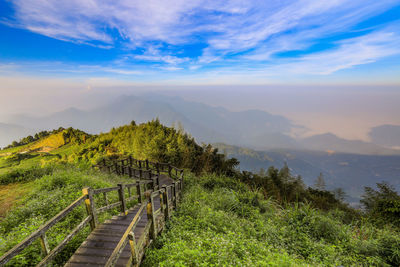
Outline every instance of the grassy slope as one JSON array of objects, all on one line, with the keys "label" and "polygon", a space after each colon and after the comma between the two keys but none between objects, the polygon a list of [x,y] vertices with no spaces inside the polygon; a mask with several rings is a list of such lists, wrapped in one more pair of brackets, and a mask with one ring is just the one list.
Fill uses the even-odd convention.
[{"label": "grassy slope", "polygon": [[341,222],[343,214],[337,211],[326,213],[311,208],[307,205],[299,205],[284,207],[277,206],[273,200],[264,200],[261,194],[251,191],[244,185],[230,178],[207,175],[202,177],[187,177],[186,182],[186,191],[182,203],[170,222],[167,229],[146,254],[144,266],[265,266],[320,265],[329,266],[348,265],[365,266],[376,265],[383,266],[400,264],[400,233],[390,229],[378,229],[367,224],[347,225]]},{"label": "grassy slope", "polygon": [[[19,202],[19,206],[12,209],[0,222],[0,256],[7,251],[34,231],[42,224],[51,218],[81,195],[82,188],[88,186],[95,188],[101,188],[110,186],[114,186],[119,182],[128,182],[127,178],[115,176],[111,176],[86,168],[79,168],[79,166],[65,166],[59,165],[51,174],[45,175],[27,184],[19,190],[29,185],[29,190],[25,191],[25,195]],[[55,225],[47,234],[50,246],[53,248],[59,242],[86,216],[86,211],[82,205],[63,220]],[[9,266],[31,266],[38,262],[41,257],[40,246],[38,242],[34,242],[10,263]],[[56,265],[61,265],[71,254],[75,250],[88,234],[88,227],[86,227],[82,234],[77,236],[56,260]],[[101,221],[119,212],[115,210],[110,213],[104,215],[100,218]],[[118,198],[117,194],[110,193],[110,202],[115,202]],[[96,200],[99,205],[102,205],[102,198],[98,197]],[[12,187],[17,185],[7,185]]]},{"label": "grassy slope", "polygon": [[[158,264],[165,266],[182,265],[280,265],[371,265],[400,264],[400,238],[398,233],[390,229],[379,230],[369,225],[348,225],[341,223],[343,214],[339,212],[322,213],[307,206],[280,207],[271,200],[264,200],[261,194],[251,191],[244,185],[233,179],[209,175],[202,177],[188,177],[186,184],[192,189],[186,193],[184,200],[164,235],[159,238],[147,255],[144,265],[151,266]],[[118,130],[84,141],[61,140],[57,138],[39,140],[28,145],[0,151],[0,182],[14,188],[18,186],[10,183],[24,181],[28,183],[18,187],[25,196],[16,200],[16,194],[9,195],[7,190],[0,191],[0,198],[7,199],[10,205],[17,204],[0,223],[0,255],[15,245],[79,196],[84,185],[98,188],[115,184],[124,178],[108,176],[86,168],[87,164],[110,152],[103,147],[110,145],[121,153],[132,153],[137,157],[152,157],[156,160],[167,154],[167,160],[178,160],[185,146],[194,150],[186,152],[190,155],[195,153],[196,148],[183,138],[168,134],[152,135],[165,129],[157,125],[153,128],[126,126]],[[65,220],[59,223],[49,234],[49,241],[52,247],[68,233],[86,213],[82,207]],[[40,256],[39,246],[36,242],[10,264],[20,266],[31,265],[39,260]],[[88,229],[74,240],[56,260],[57,264],[62,264],[80,243],[87,233]],[[51,142],[53,150],[48,153],[31,152],[24,154],[17,153],[33,148],[48,147]],[[74,163],[73,167],[57,164],[61,162]],[[48,166],[40,169],[30,169],[36,166]]]},{"label": "grassy slope", "polygon": [[9,210],[15,205],[22,201],[23,197],[30,192],[31,187],[32,183],[27,182],[29,183],[16,183],[5,185],[0,185],[0,219],[5,216],[8,210]]}]

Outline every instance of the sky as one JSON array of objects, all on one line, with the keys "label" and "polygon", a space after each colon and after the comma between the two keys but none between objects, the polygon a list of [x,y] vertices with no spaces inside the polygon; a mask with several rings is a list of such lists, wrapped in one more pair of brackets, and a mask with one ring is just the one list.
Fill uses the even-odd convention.
[{"label": "sky", "polygon": [[[0,117],[17,112],[50,112],[72,105],[90,107],[96,103],[104,102],[103,96],[133,88],[132,92],[147,90],[144,88],[183,86],[185,94],[196,86],[197,91],[186,97],[202,99],[200,86],[209,90],[215,86],[239,86],[239,92],[244,95],[255,92],[265,97],[253,97],[255,103],[259,99],[268,99],[268,93],[289,97],[295,95],[302,99],[298,107],[284,105],[241,105],[245,108],[256,108],[281,113],[301,122],[312,120],[316,132],[330,129],[321,126],[326,120],[313,118],[326,107],[314,103],[331,103],[332,108],[325,115],[336,116],[337,120],[346,119],[338,99],[353,98],[358,109],[352,107],[350,111],[361,115],[352,117],[353,122],[347,118],[347,128],[354,124],[354,120],[364,120],[362,128],[367,128],[381,122],[399,123],[393,106],[400,101],[400,2],[396,0],[328,0],[324,1],[308,0],[273,1],[161,0],[138,1],[52,0],[0,0]],[[360,97],[369,103],[375,99],[370,116],[364,112],[365,106],[356,101]],[[220,104],[232,109],[238,109],[240,102],[221,99]],[[390,109],[375,120],[364,121],[383,109]],[[350,137],[366,134],[351,134],[350,130],[340,135]],[[315,95],[321,95],[322,101],[315,99]],[[225,90],[217,90],[221,96]],[[351,88],[352,93],[345,94]]]}]

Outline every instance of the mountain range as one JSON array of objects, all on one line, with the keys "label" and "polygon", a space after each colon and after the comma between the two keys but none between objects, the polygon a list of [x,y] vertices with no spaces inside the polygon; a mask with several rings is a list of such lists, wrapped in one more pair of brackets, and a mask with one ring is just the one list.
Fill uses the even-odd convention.
[{"label": "mountain range", "polygon": [[[179,97],[173,97],[156,94],[149,94],[140,96],[122,96],[106,105],[90,110],[83,110],[71,108],[42,117],[36,117],[20,114],[9,117],[6,123],[12,123],[9,128],[3,126],[0,130],[0,146],[4,146],[10,143],[10,140],[17,140],[31,132],[25,129],[31,129],[35,131],[52,129],[60,127],[74,127],[90,133],[104,132],[120,125],[126,124],[134,120],[139,123],[158,118],[164,125],[180,125],[198,141],[206,143],[215,143],[220,142],[247,147],[258,150],[281,149],[328,151],[347,153],[385,155],[400,154],[400,150],[393,149],[381,142],[375,144],[357,140],[348,140],[340,138],[330,133],[303,138],[293,138],[290,133],[298,130],[302,130],[306,128],[296,124],[283,116],[271,114],[260,110],[230,111],[226,108],[210,106],[202,103],[187,101]],[[385,131],[393,131],[391,128]],[[382,139],[373,138],[378,141]]]},{"label": "mountain range", "polygon": [[262,169],[266,170],[272,166],[279,168],[283,167],[286,162],[294,176],[300,175],[306,185],[311,186],[315,183],[317,177],[322,173],[328,190],[332,190],[336,188],[341,188],[347,193],[347,201],[356,205],[364,191],[364,186],[375,187],[376,183],[384,181],[388,182],[395,187],[396,190],[400,191],[400,155],[366,155],[343,153],[334,153],[318,151],[294,150],[279,150],[257,151],[250,149],[218,143],[213,145],[229,157],[236,157],[240,162],[240,169],[250,171],[257,173]]}]

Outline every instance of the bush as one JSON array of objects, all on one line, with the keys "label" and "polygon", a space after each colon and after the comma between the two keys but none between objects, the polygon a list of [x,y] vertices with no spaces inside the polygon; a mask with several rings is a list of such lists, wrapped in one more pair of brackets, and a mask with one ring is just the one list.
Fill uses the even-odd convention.
[{"label": "bush", "polygon": [[205,175],[201,177],[189,176],[185,180],[185,191],[183,199],[164,232],[147,252],[143,266],[287,266],[315,266],[319,265],[336,266],[342,265],[347,266],[380,266],[399,265],[399,243],[400,233],[395,229],[379,229],[368,223],[362,222],[347,224],[343,222],[344,211],[340,210],[324,211],[316,209],[311,205],[306,203],[286,204],[282,207],[273,199],[265,199],[259,190],[252,190],[244,184],[232,178],[215,175]]},{"label": "bush", "polygon": [[37,167],[33,167],[26,169],[14,169],[7,173],[2,175],[0,175],[0,184],[4,185],[6,184],[20,182],[26,182],[35,180],[42,177],[42,176],[51,174],[53,172],[54,168],[53,166],[48,166],[44,168]]}]

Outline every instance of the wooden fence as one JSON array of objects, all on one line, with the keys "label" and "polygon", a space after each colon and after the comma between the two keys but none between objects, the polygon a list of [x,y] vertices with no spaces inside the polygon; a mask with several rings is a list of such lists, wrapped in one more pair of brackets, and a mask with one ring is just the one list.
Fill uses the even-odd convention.
[{"label": "wooden fence", "polygon": [[[139,160],[129,157],[124,159],[108,161],[104,160],[99,164],[93,166],[101,170],[120,175],[127,175],[135,180],[135,183],[123,184],[119,184],[114,187],[97,189],[87,188],[83,188],[81,196],[17,245],[0,257],[0,266],[3,266],[30,245],[38,239],[43,253],[43,259],[36,266],[46,266],[56,257],[74,236],[76,236],[88,223],[92,232],[99,223],[97,218],[100,213],[119,207],[122,216],[127,214],[127,202],[136,200],[140,206],[139,210],[125,232],[122,238],[113,252],[106,265],[107,266],[114,266],[127,243],[129,242],[132,254],[132,265],[139,264],[146,248],[152,240],[154,240],[163,227],[165,222],[170,216],[172,210],[176,207],[183,188],[183,170],[175,167],[167,163],[159,163],[146,160]],[[83,203],[85,204],[87,215],[58,245],[51,249],[47,241],[46,232]],[[145,230],[136,244],[133,232],[144,208],[146,208],[148,219]],[[175,180],[171,185],[160,186],[160,173],[165,173]],[[108,192],[118,192],[118,201],[113,203],[109,203]],[[106,205],[98,207],[94,200],[94,195],[103,195],[102,201]],[[154,202],[154,198],[158,196],[160,199],[161,207],[155,211]],[[136,195],[133,195],[132,189],[136,189]]]}]

